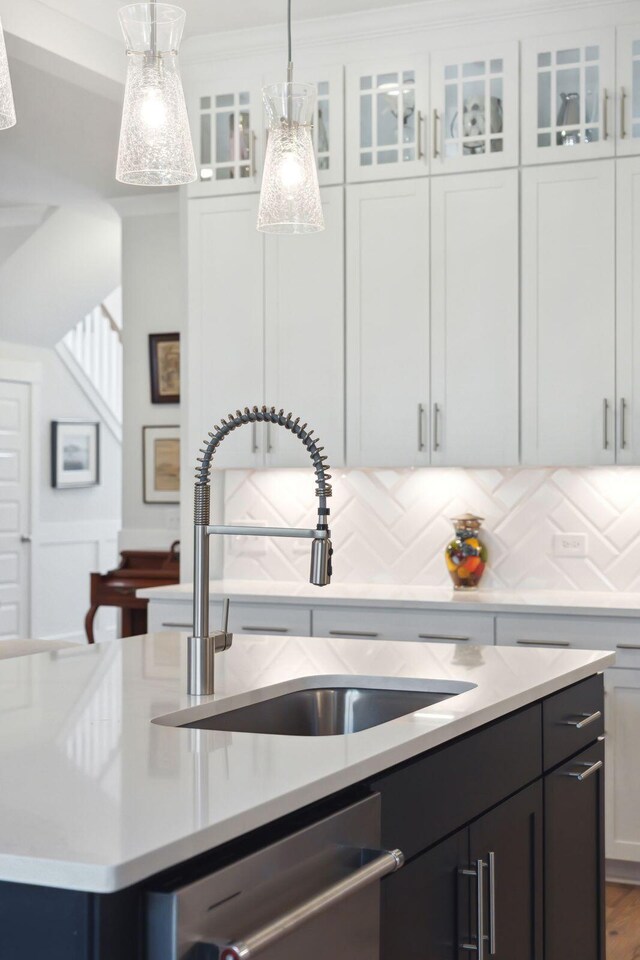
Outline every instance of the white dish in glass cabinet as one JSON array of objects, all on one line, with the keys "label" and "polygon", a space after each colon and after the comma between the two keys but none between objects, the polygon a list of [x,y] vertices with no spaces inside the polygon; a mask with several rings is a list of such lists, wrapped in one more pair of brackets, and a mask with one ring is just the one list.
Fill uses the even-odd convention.
[{"label": "white dish in glass cabinet", "polygon": [[522,43],[522,162],[530,164],[610,157],[615,153],[615,32],[612,27],[592,31],[528,39]]},{"label": "white dish in glass cabinet", "polygon": [[513,42],[485,47],[466,48],[431,55],[431,174],[469,171],[518,165],[519,150],[518,43]]},{"label": "white dish in glass cabinet", "polygon": [[618,117],[618,130],[617,151],[618,155],[640,154],[640,24],[618,27],[617,36]]},{"label": "white dish in glass cabinet", "polygon": [[401,62],[370,63],[349,65],[346,70],[346,179],[350,182],[390,179],[428,174],[428,134],[426,121],[428,98],[428,72],[426,58],[409,58]]}]

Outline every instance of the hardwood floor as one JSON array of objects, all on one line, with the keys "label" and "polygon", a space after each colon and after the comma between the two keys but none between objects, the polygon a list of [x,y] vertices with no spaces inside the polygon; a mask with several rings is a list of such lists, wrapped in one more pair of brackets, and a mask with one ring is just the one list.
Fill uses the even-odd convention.
[{"label": "hardwood floor", "polygon": [[640,886],[634,886],[610,883],[606,889],[607,947],[606,960],[640,960]]}]

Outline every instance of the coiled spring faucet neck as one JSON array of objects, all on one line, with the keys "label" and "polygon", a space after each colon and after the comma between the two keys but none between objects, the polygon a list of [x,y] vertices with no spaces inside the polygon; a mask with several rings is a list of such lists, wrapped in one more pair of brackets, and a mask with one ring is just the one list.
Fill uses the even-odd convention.
[{"label": "coiled spring faucet neck", "polygon": [[[310,582],[320,587],[330,583],[332,572],[332,546],[328,522],[329,514],[326,499],[332,495],[328,463],[320,442],[300,419],[275,408],[253,406],[229,415],[207,435],[197,461],[194,500],[194,590],[193,635],[189,637],[188,664],[188,693],[197,696],[214,694],[214,656],[217,639],[224,650],[231,642],[225,628],[222,634],[209,635],[209,551],[208,538],[212,535],[240,535],[303,538],[312,540]],[[244,425],[263,422],[283,427],[300,439],[309,453],[315,473],[315,493],[318,498],[318,518],[316,528],[303,529],[210,525],[210,474],[213,458],[220,443],[234,430]]]}]

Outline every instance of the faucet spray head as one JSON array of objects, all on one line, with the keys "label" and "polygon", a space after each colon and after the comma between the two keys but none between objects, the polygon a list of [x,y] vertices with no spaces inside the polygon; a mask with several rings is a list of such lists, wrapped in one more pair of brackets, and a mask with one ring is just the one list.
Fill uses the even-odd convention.
[{"label": "faucet spray head", "polygon": [[310,583],[317,586],[324,586],[331,583],[332,567],[331,559],[333,550],[331,540],[327,538],[325,539],[314,539],[312,543],[311,556]]}]

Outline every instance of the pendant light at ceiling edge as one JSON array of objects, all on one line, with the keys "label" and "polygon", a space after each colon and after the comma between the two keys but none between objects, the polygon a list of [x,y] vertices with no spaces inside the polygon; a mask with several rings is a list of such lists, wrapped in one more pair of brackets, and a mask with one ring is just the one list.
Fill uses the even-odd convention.
[{"label": "pendant light at ceiling edge", "polygon": [[151,2],[129,4],[119,10],[119,19],[125,40],[127,55],[127,74],[118,155],[116,178],[120,182],[142,186],[170,186],[186,184],[198,179],[178,61],[178,51],[186,18],[185,11],[173,4]]},{"label": "pendant light at ceiling edge", "polygon": [[288,55],[287,81],[263,87],[263,98],[268,121],[268,134],[259,206],[257,229],[262,232],[280,234],[297,234],[314,233],[324,229],[324,224],[312,134],[316,89],[314,84],[292,82],[293,70],[291,36],[291,0],[287,2]]},{"label": "pendant light at ceiling edge", "polygon": [[6,49],[2,27],[0,22],[0,130],[8,129],[16,124],[16,116]]}]

